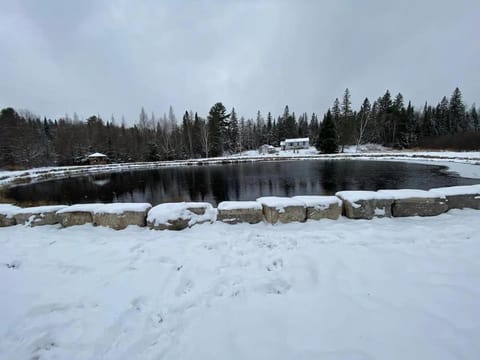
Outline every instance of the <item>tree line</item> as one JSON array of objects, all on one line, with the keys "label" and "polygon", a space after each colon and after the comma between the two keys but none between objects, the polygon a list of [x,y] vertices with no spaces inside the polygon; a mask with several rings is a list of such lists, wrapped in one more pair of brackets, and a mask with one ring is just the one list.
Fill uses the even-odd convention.
[{"label": "tree line", "polygon": [[409,101],[406,105],[402,93],[393,97],[389,91],[372,102],[366,97],[357,111],[352,108],[350,90],[346,89],[341,100],[336,99],[320,120],[315,113],[311,114],[291,112],[287,105],[281,115],[276,117],[269,112],[265,115],[258,111],[255,119],[247,119],[239,116],[234,108],[228,111],[222,103],[214,104],[205,118],[191,111],[186,111],[178,120],[171,106],[168,113],[160,117],[148,115],[142,107],[137,123],[127,127],[123,118],[119,125],[113,117],[106,121],[96,114],[82,121],[75,114],[72,119],[68,116],[57,119],[40,118],[28,111],[18,111],[7,107],[0,112],[0,168],[24,168],[38,166],[83,164],[90,153],[101,152],[107,155],[112,162],[131,162],[169,160],[220,156],[258,148],[262,143],[277,146],[285,138],[309,137],[312,144],[323,152],[343,151],[345,146],[354,144],[375,143],[398,148],[407,148],[426,143],[424,139],[443,138],[455,139],[454,143],[461,142],[461,134],[476,134],[473,141],[478,141],[480,128],[477,108],[473,105],[467,108],[463,101],[461,92],[457,87],[449,98],[445,97],[435,106],[425,103],[424,107],[416,110]]}]

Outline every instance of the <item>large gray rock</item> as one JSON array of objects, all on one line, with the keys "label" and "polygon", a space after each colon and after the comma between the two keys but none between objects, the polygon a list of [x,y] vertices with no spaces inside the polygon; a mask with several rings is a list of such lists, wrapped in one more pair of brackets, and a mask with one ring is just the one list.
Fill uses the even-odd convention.
[{"label": "large gray rock", "polygon": [[130,225],[134,225],[142,227],[146,225],[146,216],[151,207],[150,203],[115,203],[111,204],[106,204],[94,210],[93,215],[93,222],[95,225],[106,226],[118,230],[123,229]]},{"label": "large gray rock", "polygon": [[392,217],[392,210],[393,198],[386,194],[379,194],[379,192],[371,191],[342,191],[336,193],[336,196],[340,198],[343,202],[343,214],[347,217],[353,219],[371,219],[375,217]]},{"label": "large gray rock", "polygon": [[15,225],[16,223],[14,216],[17,211],[21,210],[21,208],[13,205],[11,204],[0,204],[0,227],[3,227]]},{"label": "large gray rock", "polygon": [[213,222],[216,220],[217,210],[213,208],[211,204],[203,202],[183,202],[181,203],[166,203],[155,206],[148,212],[147,219],[147,225],[150,229],[161,230],[181,230],[194,225],[209,222]]},{"label": "large gray rock", "polygon": [[272,224],[279,222],[283,223],[296,222],[302,222],[306,221],[306,208],[303,202],[295,199],[284,197],[262,197],[256,200],[261,204],[262,204],[264,217],[266,221]]},{"label": "large gray rock", "polygon": [[51,206],[47,206],[33,207],[23,208],[17,212],[14,216],[17,224],[23,224],[31,227],[45,225],[51,225],[58,224],[60,219],[56,212],[67,207],[63,205],[55,205]]},{"label": "large gray rock", "polygon": [[441,195],[436,195],[432,192],[420,190],[412,190],[408,189],[406,190],[380,190],[379,193],[391,195],[394,199],[394,202],[392,206],[392,215],[395,217],[420,216],[435,216],[446,212],[448,208],[445,197]]},{"label": "large gray rock", "polygon": [[76,204],[57,211],[60,223],[64,227],[66,227],[78,225],[82,225],[88,223],[93,223],[93,212],[104,204]]},{"label": "large gray rock", "polygon": [[224,201],[219,204],[217,208],[218,211],[217,220],[220,221],[231,224],[241,223],[244,222],[252,224],[258,223],[263,220],[263,209],[261,204],[255,201]]},{"label": "large gray rock", "polygon": [[432,189],[429,191],[438,196],[445,196],[448,209],[460,209],[467,208],[476,209],[480,210],[480,185],[473,185],[471,186],[459,186],[439,188]]},{"label": "large gray rock", "polygon": [[342,212],[342,201],[338,197],[334,196],[296,196],[292,198],[303,202],[306,209],[306,215],[307,219],[315,220],[326,219],[330,219],[334,220],[338,219]]}]

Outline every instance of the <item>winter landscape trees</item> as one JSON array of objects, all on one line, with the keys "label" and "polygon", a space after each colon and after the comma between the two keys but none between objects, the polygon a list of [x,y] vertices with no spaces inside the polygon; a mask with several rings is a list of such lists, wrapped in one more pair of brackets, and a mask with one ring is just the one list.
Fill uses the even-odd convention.
[{"label": "winter landscape trees", "polygon": [[460,89],[456,88],[449,98],[443,97],[437,105],[425,104],[420,108],[416,108],[399,93],[393,97],[389,90],[373,102],[366,97],[357,111],[352,108],[350,89],[346,89],[341,100],[336,99],[319,122],[317,114],[295,113],[286,105],[281,115],[276,117],[270,112],[265,115],[258,111],[254,119],[240,116],[233,107],[229,113],[221,102],[213,104],[206,119],[190,110],[185,111],[179,122],[172,107],[163,116],[149,115],[142,107],[138,120],[132,126],[127,126],[125,120],[117,122],[113,116],[107,121],[96,114],[81,121],[76,114],[56,119],[42,119],[30,112],[6,108],[0,111],[0,168],[26,168],[35,166],[80,164],[90,152],[103,152],[114,162],[169,160],[219,156],[257,148],[265,143],[277,146],[284,138],[307,137],[322,152],[342,151],[346,145],[359,144],[370,142],[400,148],[407,148],[417,146],[439,148],[478,149],[480,145],[480,124],[475,103],[468,107],[464,103]]}]

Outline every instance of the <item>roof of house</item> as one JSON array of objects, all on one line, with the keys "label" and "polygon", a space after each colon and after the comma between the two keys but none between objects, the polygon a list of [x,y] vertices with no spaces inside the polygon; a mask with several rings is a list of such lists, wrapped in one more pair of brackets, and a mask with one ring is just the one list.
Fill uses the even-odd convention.
[{"label": "roof of house", "polygon": [[107,155],[101,153],[95,152],[97,153],[94,153],[88,156],[88,158],[97,157],[107,157]]},{"label": "roof of house", "polygon": [[292,139],[287,139],[286,138],[285,143],[296,142],[308,142],[309,140],[309,138],[296,138]]}]

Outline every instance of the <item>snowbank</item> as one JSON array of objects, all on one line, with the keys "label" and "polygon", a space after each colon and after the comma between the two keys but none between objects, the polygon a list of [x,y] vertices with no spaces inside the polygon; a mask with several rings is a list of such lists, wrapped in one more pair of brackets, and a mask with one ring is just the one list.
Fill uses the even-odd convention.
[{"label": "snowbank", "polygon": [[52,226],[33,228],[18,226],[0,229],[0,359],[129,359],[196,360],[229,359],[326,359],[333,360],[356,359],[476,359],[480,353],[479,301],[480,295],[480,224],[477,210],[455,210],[437,217],[423,218],[374,219],[370,221],[339,220],[288,224],[280,226],[215,224],[195,227],[183,232],[156,232],[134,226],[118,232],[105,228],[86,225],[63,229]]}]

